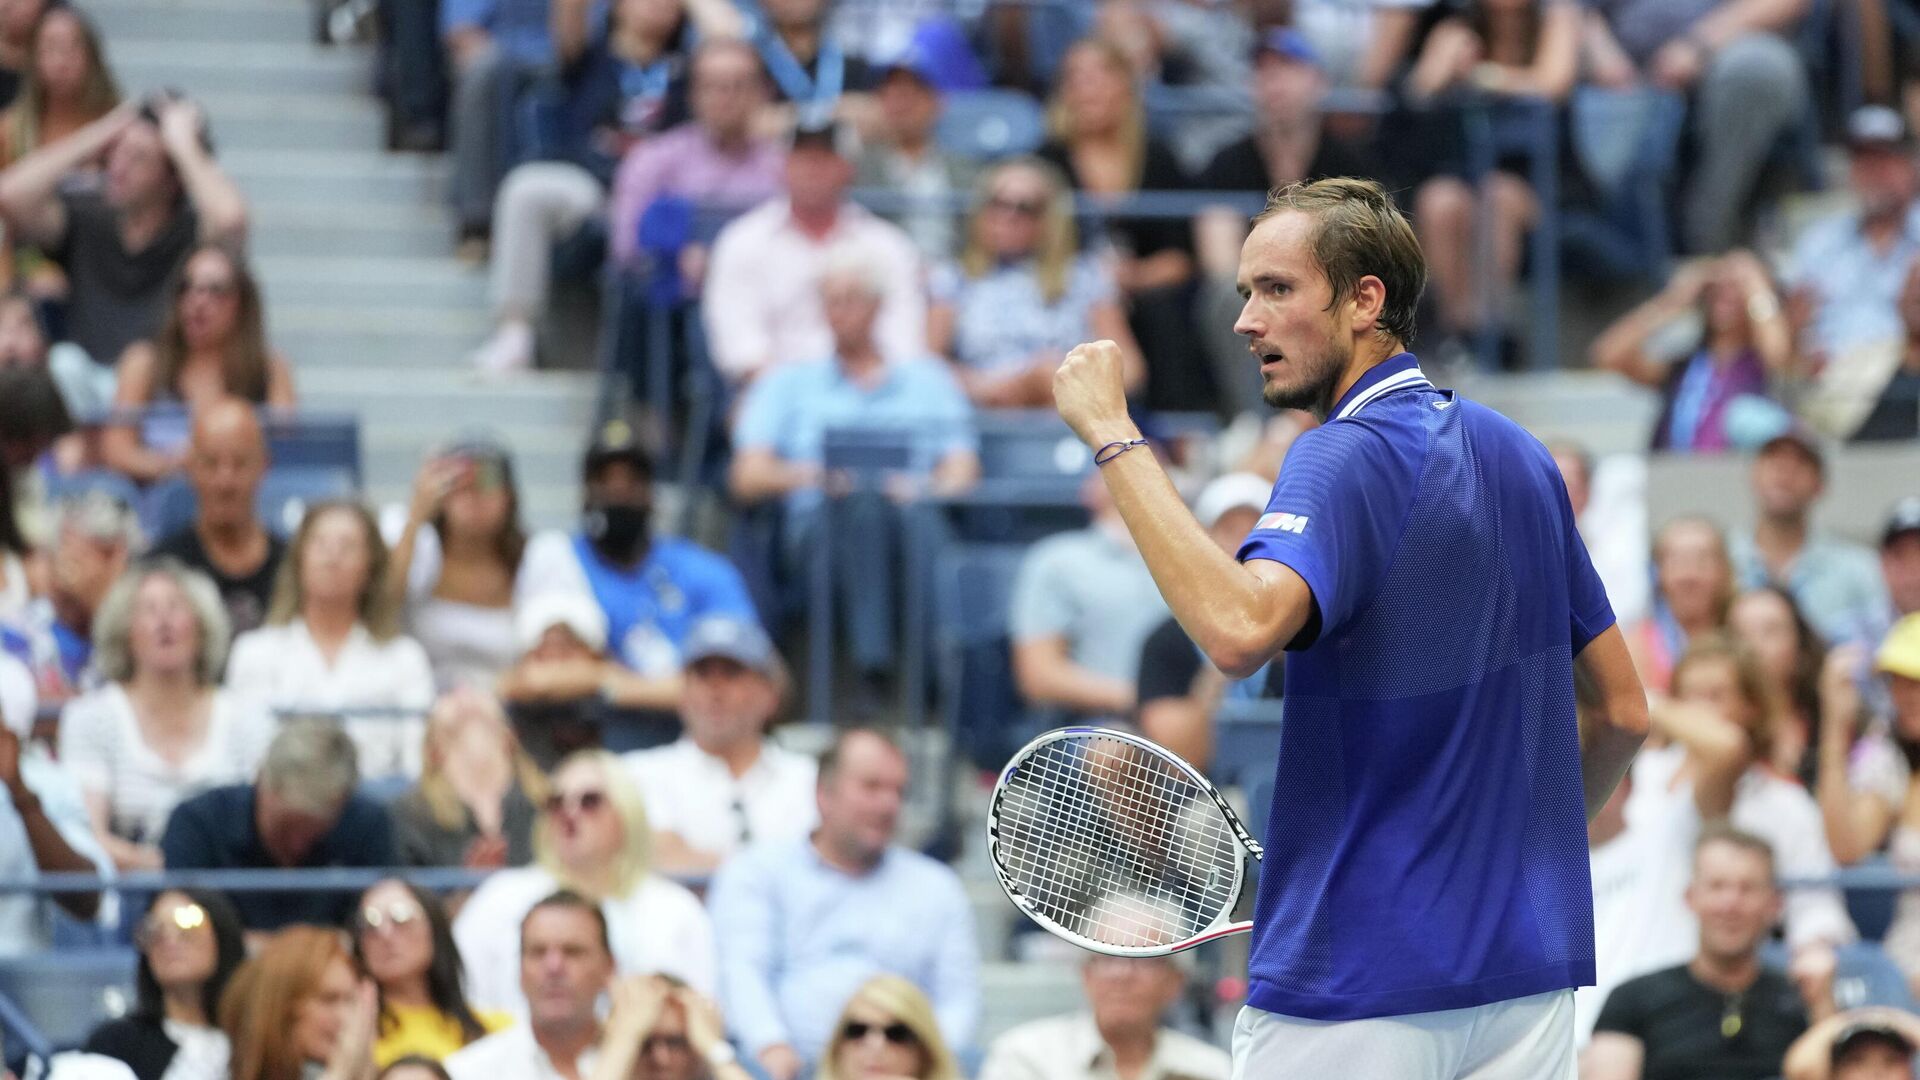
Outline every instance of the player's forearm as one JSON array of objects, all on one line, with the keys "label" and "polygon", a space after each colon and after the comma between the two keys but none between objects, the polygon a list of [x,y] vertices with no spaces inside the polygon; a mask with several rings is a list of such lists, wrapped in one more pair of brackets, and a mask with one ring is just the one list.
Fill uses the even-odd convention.
[{"label": "player's forearm", "polygon": [[1594,728],[1581,753],[1581,766],[1586,816],[1590,822],[1606,803],[1628,770],[1643,740],[1644,735],[1608,725],[1602,725]]},{"label": "player's forearm", "polygon": [[[1290,610],[1269,582],[1255,575],[1214,543],[1183,501],[1158,461],[1142,447],[1124,454],[1100,467],[1105,483],[1170,611],[1209,660],[1227,674],[1241,678],[1258,669],[1300,631],[1307,618],[1306,610]],[[1138,430],[1130,425],[1110,438],[1117,440],[1139,439]]]}]

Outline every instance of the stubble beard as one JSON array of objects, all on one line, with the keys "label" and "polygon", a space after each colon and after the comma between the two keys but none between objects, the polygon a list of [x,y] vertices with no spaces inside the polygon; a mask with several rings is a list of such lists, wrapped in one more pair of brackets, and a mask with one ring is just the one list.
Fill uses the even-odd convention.
[{"label": "stubble beard", "polygon": [[1277,410],[1305,410],[1324,423],[1332,408],[1339,380],[1351,356],[1342,354],[1337,343],[1329,341],[1322,349],[1301,359],[1288,358],[1289,362],[1297,363],[1302,373],[1301,381],[1290,385],[1280,385],[1270,379],[1264,381],[1261,395],[1266,404]]}]

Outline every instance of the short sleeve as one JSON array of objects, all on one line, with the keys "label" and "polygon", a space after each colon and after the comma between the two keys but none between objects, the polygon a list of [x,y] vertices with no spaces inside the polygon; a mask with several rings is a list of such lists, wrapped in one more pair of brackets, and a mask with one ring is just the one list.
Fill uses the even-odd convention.
[{"label": "short sleeve", "polygon": [[1566,539],[1566,565],[1572,653],[1578,656],[1590,642],[1614,624],[1615,617],[1603,583],[1593,565],[1584,541],[1578,530],[1563,483],[1555,472],[1553,482],[1560,505],[1562,524]]},{"label": "short sleeve", "polygon": [[733,433],[733,444],[736,451],[763,450],[778,452],[784,417],[783,405],[791,400],[791,391],[785,384],[789,381],[783,377],[788,369],[777,369],[754,381],[748,388]]},{"label": "short sleeve", "polygon": [[[1240,561],[1270,560],[1290,567],[1308,584],[1318,609],[1323,634],[1343,625],[1363,609],[1391,563],[1413,497],[1418,453],[1409,458],[1397,452],[1385,434],[1363,421],[1338,420],[1302,434],[1288,452],[1265,511],[1237,553]],[[1289,648],[1310,646],[1311,641],[1295,641]]]},{"label": "short sleeve", "polygon": [[1042,543],[1031,550],[1020,566],[1011,593],[1009,620],[1011,637],[1016,643],[1063,635],[1073,626],[1074,616],[1071,600],[1059,586],[1062,576],[1055,567],[1062,551],[1059,541]]},{"label": "short sleeve", "polygon": [[1594,1027],[1594,1032],[1613,1032],[1644,1039],[1646,1015],[1647,986],[1643,978],[1628,981],[1615,988],[1607,997]]}]

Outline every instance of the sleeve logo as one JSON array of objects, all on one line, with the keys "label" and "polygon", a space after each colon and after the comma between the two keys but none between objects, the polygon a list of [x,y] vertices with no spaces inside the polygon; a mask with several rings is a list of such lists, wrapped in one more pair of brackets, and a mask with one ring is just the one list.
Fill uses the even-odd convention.
[{"label": "sleeve logo", "polygon": [[1285,512],[1271,512],[1260,517],[1256,523],[1254,531],[1268,530],[1281,531],[1302,535],[1309,522],[1309,517]]}]

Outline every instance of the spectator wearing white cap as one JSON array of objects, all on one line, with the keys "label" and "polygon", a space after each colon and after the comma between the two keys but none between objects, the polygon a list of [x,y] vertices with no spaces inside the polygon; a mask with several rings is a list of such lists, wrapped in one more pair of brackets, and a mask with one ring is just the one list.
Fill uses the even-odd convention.
[{"label": "spectator wearing white cap", "polygon": [[607,618],[591,594],[571,589],[559,588],[535,593],[516,608],[514,629],[521,657],[498,681],[497,694],[507,706],[523,745],[543,769],[550,769],[570,752],[598,745],[597,729],[592,721],[606,682],[624,672],[607,654]]},{"label": "spectator wearing white cap", "polygon": [[695,625],[684,647],[684,689],[680,713],[684,734],[668,746],[629,753],[622,758],[643,794],[653,830],[655,862],[666,872],[708,873],[739,849],[761,840],[796,840],[807,835],[816,822],[816,760],[784,749],[767,738],[766,729],[778,712],[786,679],[782,663],[766,633],[756,623],[715,615]]},{"label": "spectator wearing white cap", "polygon": [[[1210,664],[1177,621],[1170,616],[1147,637],[1140,654],[1137,719],[1141,732],[1204,769],[1212,754],[1212,713],[1227,692],[1255,697],[1279,698],[1283,665],[1271,664],[1249,679],[1231,681]],[[1254,473],[1228,473],[1209,483],[1195,502],[1195,514],[1216,542],[1229,553],[1236,551],[1265,509],[1271,492],[1271,481]]]}]

